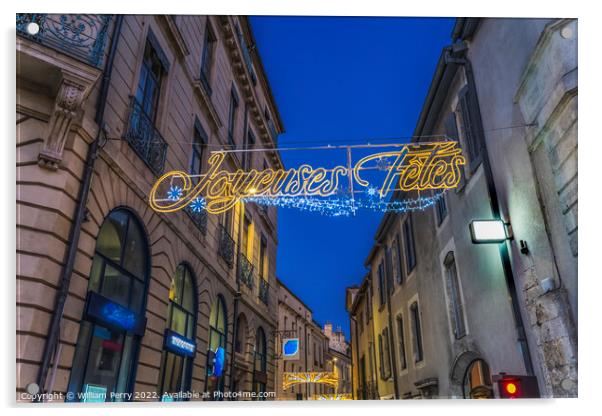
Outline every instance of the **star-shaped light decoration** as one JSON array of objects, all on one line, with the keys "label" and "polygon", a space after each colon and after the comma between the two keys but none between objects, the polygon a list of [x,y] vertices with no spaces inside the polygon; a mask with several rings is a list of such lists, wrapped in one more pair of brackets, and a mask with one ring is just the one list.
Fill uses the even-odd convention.
[{"label": "star-shaped light decoration", "polygon": [[378,191],[376,187],[370,186],[372,187],[368,187],[367,192],[368,196],[373,197],[377,195]]},{"label": "star-shaped light decoration", "polygon": [[388,159],[384,157],[381,157],[377,159],[377,163],[376,164],[378,169],[382,171],[384,171],[389,170],[390,166],[389,160]]},{"label": "star-shaped light decoration", "polygon": [[206,207],[206,202],[204,198],[202,197],[197,197],[190,203],[190,207],[193,212],[198,213],[205,209]]},{"label": "star-shaped light decoration", "polygon": [[183,189],[178,186],[172,186],[169,190],[167,194],[168,199],[172,201],[178,201],[182,196],[182,190]]}]

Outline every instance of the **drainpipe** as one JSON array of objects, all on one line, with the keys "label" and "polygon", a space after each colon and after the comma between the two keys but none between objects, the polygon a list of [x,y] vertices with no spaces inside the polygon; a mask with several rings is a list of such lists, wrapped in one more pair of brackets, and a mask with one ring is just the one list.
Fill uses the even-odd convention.
[{"label": "drainpipe", "polygon": [[[89,145],[74,219],[70,230],[69,241],[60,281],[60,287],[55,299],[55,303],[47,338],[45,344],[41,363],[36,380],[41,392],[44,392],[52,355],[55,351],[59,342],[61,322],[67,297],[75,261],[82,224],[86,218],[86,207],[94,170],[94,164],[99,155],[100,150],[106,142],[106,135],[104,123],[104,115],[107,97],[117,46],[119,40],[123,19],[123,15],[117,15],[112,37],[111,44],[102,78],[95,119],[98,126],[98,132],[93,142]],[[57,362],[59,357],[55,356]]]},{"label": "drainpipe", "polygon": [[[491,209],[494,217],[504,220],[500,209],[498,196],[494,180],[483,127],[473,70],[470,60],[465,56],[461,58],[451,57],[448,51],[445,62],[463,65],[465,70],[468,85],[476,110],[476,117],[477,127],[481,134],[480,140],[484,171],[490,202]],[[517,291],[507,245],[505,244],[500,244],[499,249],[506,282],[511,300],[511,304],[514,317],[517,334],[517,340],[521,348],[522,355],[525,368],[528,375],[534,375],[532,360],[519,303]],[[452,50],[459,52],[465,51],[469,48],[465,42],[452,45]]]},{"label": "drainpipe", "polygon": [[[240,265],[240,243],[242,236],[242,228],[244,224],[244,211],[240,216],[238,231],[238,256],[236,260],[237,267],[236,274],[237,290],[234,297],[234,304],[233,311],[234,315],[233,324],[233,335],[230,367],[229,374],[230,372],[229,390],[233,392],[234,384],[234,375],[235,359],[236,355],[235,348],[236,337],[238,328],[238,316],[239,302],[241,295],[241,285],[238,276]],[[254,363],[253,364],[253,384],[255,376]],[[241,204],[241,208],[245,206]],[[252,389],[254,386],[251,386]]]}]

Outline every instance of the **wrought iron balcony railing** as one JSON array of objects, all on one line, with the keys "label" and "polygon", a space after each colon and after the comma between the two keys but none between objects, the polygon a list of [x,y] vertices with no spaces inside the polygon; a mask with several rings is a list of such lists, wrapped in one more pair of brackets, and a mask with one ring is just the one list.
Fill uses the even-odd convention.
[{"label": "wrought iron balcony railing", "polygon": [[268,282],[264,279],[260,277],[259,282],[260,282],[259,287],[258,297],[263,303],[267,305],[268,303],[269,286]]},{"label": "wrought iron balcony railing", "polygon": [[225,260],[229,267],[233,267],[234,255],[234,249],[235,243],[229,233],[221,223],[219,226],[219,231],[218,254]]},{"label": "wrought iron balcony railing", "polygon": [[245,284],[251,290],[253,286],[253,276],[254,266],[247,258],[243,253],[239,253],[238,260],[238,270],[237,277],[240,282]]},{"label": "wrought iron balcony railing", "polygon": [[145,112],[142,107],[135,98],[131,96],[130,114],[126,131],[124,137],[154,173],[158,175],[162,173],[164,168],[168,144],[155,127],[154,122]]},{"label": "wrought iron balcony railing", "polygon": [[[106,43],[108,26],[111,16],[107,15],[72,14],[29,14],[21,13],[16,15],[17,33],[21,36],[64,53],[97,68],[101,67]],[[36,24],[39,31],[30,33],[27,29],[30,23]]]},{"label": "wrought iron balcony railing", "polygon": [[196,211],[193,210],[189,204],[185,209],[185,210],[193,222],[200,231],[205,235],[207,230],[208,219],[208,215],[206,210]]}]

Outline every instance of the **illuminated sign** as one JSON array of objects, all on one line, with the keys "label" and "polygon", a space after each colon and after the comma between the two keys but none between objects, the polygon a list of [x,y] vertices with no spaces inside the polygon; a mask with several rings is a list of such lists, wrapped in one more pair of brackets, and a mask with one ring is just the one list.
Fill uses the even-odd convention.
[{"label": "illuminated sign", "polygon": [[223,370],[225,365],[225,349],[222,347],[218,347],[215,352],[214,360],[213,371],[212,375],[219,377],[223,374]]},{"label": "illuminated sign", "polygon": [[338,378],[335,373],[331,372],[283,372],[283,390],[285,390],[292,386],[299,384],[311,383],[322,384],[326,384],[331,386],[337,389],[338,383]]},{"label": "illuminated sign", "polygon": [[[315,207],[337,211],[364,208],[398,211],[423,208],[430,196],[419,195],[414,201],[389,201],[384,198],[394,191],[410,192],[430,194],[434,191],[442,192],[457,186],[461,178],[461,170],[466,161],[455,141],[443,141],[427,143],[385,145],[395,150],[365,155],[352,166],[350,148],[347,166],[321,167],[315,168],[307,164],[286,170],[277,169],[228,171],[226,164],[227,151],[216,151],[208,159],[209,169],[205,174],[191,175],[183,171],[170,171],[159,178],[151,189],[149,197],[150,206],[157,212],[174,212],[189,206],[194,211],[206,210],[209,214],[219,214],[232,208],[241,201],[282,206]],[[375,179],[371,174],[378,170],[384,174]]]},{"label": "illuminated sign", "polygon": [[178,355],[182,355],[192,357],[194,356],[196,349],[196,343],[191,339],[185,337],[171,330],[166,329],[164,337],[164,344],[166,349]]},{"label": "illuminated sign", "polygon": [[125,331],[137,335],[143,335],[146,324],[146,318],[137,314],[133,311],[91,290],[88,294],[85,313],[88,319],[95,321],[102,325],[121,331]]},{"label": "illuminated sign", "polygon": [[282,355],[284,360],[299,360],[299,338],[287,338],[283,339],[282,346],[282,351],[283,351]]}]

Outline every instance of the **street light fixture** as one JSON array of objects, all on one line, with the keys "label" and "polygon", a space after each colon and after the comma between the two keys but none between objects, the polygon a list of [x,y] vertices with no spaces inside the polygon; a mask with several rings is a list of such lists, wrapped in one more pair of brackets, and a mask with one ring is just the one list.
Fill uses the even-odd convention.
[{"label": "street light fixture", "polygon": [[469,226],[472,240],[474,244],[493,243],[501,243],[511,238],[507,224],[500,220],[472,220]]}]

